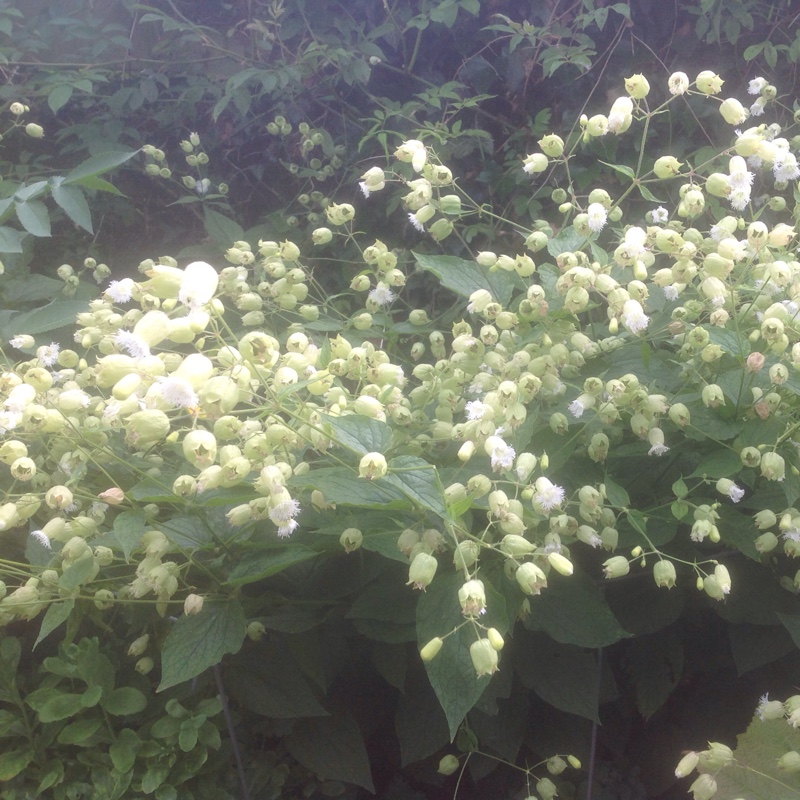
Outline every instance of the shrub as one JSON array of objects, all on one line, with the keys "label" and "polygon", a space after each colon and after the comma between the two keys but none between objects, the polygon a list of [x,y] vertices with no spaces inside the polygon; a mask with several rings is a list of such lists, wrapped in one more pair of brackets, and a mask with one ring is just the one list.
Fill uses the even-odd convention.
[{"label": "shrub", "polygon": [[[232,694],[242,726],[255,714],[293,723],[269,727],[276,763],[298,763],[322,778],[374,788],[364,741],[363,687],[378,676],[407,693],[391,707],[403,764],[425,760],[454,740],[465,764],[481,757],[539,764],[522,770],[530,790],[545,795],[589,754],[584,728],[572,726],[562,738],[539,727],[525,743],[529,691],[560,712],[597,722],[602,679],[594,651],[615,646],[625,659],[645,664],[663,645],[645,634],[668,628],[687,601],[730,622],[781,625],[797,635],[800,462],[797,452],[798,274],[791,186],[799,175],[790,123],[757,125],[735,134],[732,144],[693,164],[647,149],[653,130],[686,102],[718,105],[723,120],[737,126],[764,110],[789,115],[767,81],[756,81],[753,107],[718,97],[723,81],[703,71],[694,82],[680,72],[653,90],[642,75],[632,75],[609,112],[585,116],[565,139],[549,133],[517,168],[541,184],[553,178],[552,212],[518,234],[519,247],[465,258],[428,252],[493,210],[472,200],[422,137],[399,142],[391,168],[370,167],[360,182],[366,197],[396,187],[410,226],[429,237],[414,252],[360,235],[354,205],[332,202],[310,241],[233,241],[222,269],[198,260],[181,269],[169,256],[140,263],[141,279],[114,280],[77,318],[73,343],[49,343],[17,330],[11,344],[21,356],[1,377],[5,502],[0,508],[6,555],[0,617],[7,626],[43,616],[36,643],[46,647],[65,623],[64,644],[41,664],[49,676],[5,698],[28,720],[24,731],[5,721],[15,745],[1,775],[20,791],[53,789],[66,798],[70,784],[47,757],[53,743],[82,748],[69,781],[110,781],[109,798],[135,792],[203,797],[203,762],[222,741],[214,718]],[[614,668],[646,718],[661,708],[681,678],[683,647],[671,637],[670,675],[648,687]],[[635,137],[640,148],[634,166],[607,162],[596,155],[610,137]],[[121,759],[107,714],[123,716],[127,737],[142,744],[134,759]],[[590,158],[604,168],[584,190],[570,178],[575,165]],[[325,271],[335,268],[351,289],[328,296]],[[9,637],[3,657],[9,675],[16,671],[20,651]],[[169,701],[142,706],[155,687]],[[100,657],[96,636],[115,649]],[[427,702],[432,687],[443,715]],[[455,770],[451,752],[440,772]]]}]

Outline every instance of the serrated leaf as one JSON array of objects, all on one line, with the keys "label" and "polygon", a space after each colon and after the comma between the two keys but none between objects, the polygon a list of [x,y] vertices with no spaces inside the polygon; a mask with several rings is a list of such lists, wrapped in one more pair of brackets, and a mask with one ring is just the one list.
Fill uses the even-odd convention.
[{"label": "serrated leaf", "polygon": [[415,456],[399,456],[388,461],[389,471],[383,480],[395,487],[416,506],[420,506],[429,510],[443,519],[449,519],[444,501],[444,491],[435,468],[423,459]]},{"label": "serrated leaf", "polygon": [[737,473],[742,469],[741,461],[738,453],[731,449],[725,448],[720,448],[713,451],[704,457],[689,477],[702,477],[706,475],[711,478],[715,479],[728,477]]},{"label": "serrated leaf", "polygon": [[22,241],[26,234],[6,226],[0,226],[0,253],[23,253]]},{"label": "serrated leaf", "polygon": [[6,326],[6,330],[13,329],[12,335],[19,333],[24,333],[32,335],[53,331],[63,327],[72,326],[78,313],[82,313],[88,309],[88,303],[84,301],[61,300],[43,307],[15,315]]},{"label": "serrated leaf", "polygon": [[236,222],[230,218],[216,211],[208,206],[204,206],[204,219],[206,231],[216,245],[226,251],[235,241],[243,240],[245,237],[244,229]]},{"label": "serrated leaf", "polygon": [[596,648],[607,646],[631,635],[622,628],[606,602],[602,591],[586,576],[576,573],[569,577],[563,577],[552,571],[548,580],[548,587],[539,595],[530,599],[531,614],[525,618],[524,625],[531,630],[545,632],[557,642],[585,647]]},{"label": "serrated leaf", "polygon": [[497,301],[506,306],[511,299],[517,281],[516,274],[501,270],[490,272],[475,262],[452,256],[440,256],[412,253],[420,269],[428,271],[436,275],[444,286],[462,297],[467,298],[474,292],[480,289],[488,290]]},{"label": "serrated leaf", "polygon": [[632,168],[625,165],[613,164],[598,159],[598,162],[604,165],[609,167],[615,171],[626,176],[632,180],[636,178],[635,172]]},{"label": "serrated leaf", "polygon": [[16,202],[15,209],[18,219],[27,232],[34,236],[45,238],[51,236],[51,231],[49,214],[45,205],[41,201],[35,200]]},{"label": "serrated leaf", "polygon": [[140,152],[138,149],[134,151],[114,151],[93,156],[80,164],[64,177],[62,184],[81,183],[86,179],[102,174],[125,163]]},{"label": "serrated leaf", "polygon": [[346,467],[334,467],[315,470],[290,481],[292,486],[309,486],[320,490],[324,495],[327,502],[339,505],[353,505],[368,508],[394,509],[408,508],[409,504],[401,491],[384,479],[368,480],[359,477],[354,470]]},{"label": "serrated leaf", "polygon": [[358,726],[349,716],[321,717],[313,720],[300,720],[284,740],[289,753],[304,766],[320,777],[330,780],[338,780],[364,787],[370,792],[374,792],[374,785],[372,779],[368,757],[361,732]]},{"label": "serrated leaf", "polygon": [[595,654],[575,646],[555,642],[546,634],[530,634],[515,637],[515,667],[523,685],[532,690],[543,700],[558,709],[598,722],[600,674]]},{"label": "serrated leaf", "polygon": [[548,240],[547,249],[551,256],[556,257],[565,252],[574,252],[582,247],[588,239],[571,225],[563,228],[558,235]]},{"label": "serrated leaf", "polygon": [[[746,731],[737,737],[737,745],[734,751],[735,761],[722,769],[713,771],[717,786],[717,798],[740,798],[746,800],[796,800],[800,797],[800,775],[787,773],[778,768],[778,759],[786,753],[798,749],[797,732],[782,719],[763,721],[755,716]],[[700,772],[708,771],[701,767]]]},{"label": "serrated leaf", "polygon": [[[455,737],[459,727],[468,711],[473,707],[490,681],[490,676],[477,677],[468,649],[477,638],[472,626],[461,624],[464,620],[457,592],[464,582],[463,575],[454,573],[434,581],[420,597],[417,604],[417,636],[420,648],[435,637],[444,635],[457,628],[456,632],[444,639],[442,649],[433,660],[425,664],[429,679],[447,719],[451,740]],[[488,582],[485,586],[487,608],[485,616],[481,618],[482,625],[496,628],[503,634],[508,628],[505,601]],[[501,663],[501,668],[508,667]]]},{"label": "serrated leaf", "polygon": [[91,234],[93,230],[89,206],[82,191],[78,186],[68,185],[54,185],[51,189],[52,196],[57,205],[64,211],[71,221]]},{"label": "serrated leaf", "polygon": [[278,550],[270,550],[258,552],[245,552],[243,558],[232,570],[226,582],[229,586],[240,586],[259,581],[283,571],[295,565],[311,559],[318,555],[315,551],[297,546],[291,546]]},{"label": "serrated leaf", "polygon": [[146,516],[144,511],[139,510],[133,511],[123,511],[114,519],[113,528],[113,534],[124,554],[126,561],[128,561],[131,553],[139,544],[146,528]]},{"label": "serrated leaf", "polygon": [[389,446],[392,436],[392,429],[384,422],[362,415],[352,415],[337,417],[325,415],[325,422],[331,426],[334,436],[338,443],[362,455],[371,452],[385,453]]},{"label": "serrated leaf", "polygon": [[75,602],[72,598],[62,602],[54,602],[49,606],[41,624],[39,633],[33,647],[34,650],[38,644],[52,632],[67,620],[74,607]]},{"label": "serrated leaf", "polygon": [[219,663],[224,655],[238,652],[245,637],[245,616],[240,604],[232,599],[224,602],[207,602],[198,614],[180,616],[165,640],[162,651],[162,679],[158,688],[159,692],[191,679],[205,670]]}]

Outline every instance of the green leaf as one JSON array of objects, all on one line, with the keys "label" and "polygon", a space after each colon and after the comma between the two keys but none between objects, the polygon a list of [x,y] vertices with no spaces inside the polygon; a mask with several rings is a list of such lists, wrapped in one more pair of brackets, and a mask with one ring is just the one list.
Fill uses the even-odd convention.
[{"label": "green leaf", "polygon": [[0,226],[0,253],[23,253],[22,241],[26,234],[5,226]]},{"label": "green leaf", "polygon": [[67,694],[54,691],[43,703],[38,703],[34,693],[26,698],[26,702],[37,712],[40,722],[44,723],[62,720],[80,713],[84,708],[81,694]]},{"label": "green leaf", "polygon": [[374,788],[367,754],[362,735],[357,725],[351,718],[342,716],[299,721],[284,741],[289,752],[298,762],[321,778],[343,781],[363,787],[373,793]]},{"label": "green leaf", "polygon": [[640,183],[636,185],[638,189],[643,198],[651,202],[662,203],[667,202],[663,200],[656,197],[644,183]]},{"label": "green leaf", "polygon": [[580,233],[572,226],[570,225],[563,228],[558,235],[548,240],[547,249],[551,256],[556,257],[565,252],[574,252],[582,247],[588,239]]},{"label": "green leaf", "polygon": [[131,553],[139,544],[146,528],[146,516],[144,511],[140,510],[133,511],[123,511],[115,517],[113,525],[113,535],[122,550],[127,562]]},{"label": "green leaf", "polygon": [[354,415],[335,417],[326,415],[323,420],[330,425],[337,443],[363,455],[369,452],[385,453],[388,449],[392,436],[392,429],[384,422],[362,415]]},{"label": "green leaf", "polygon": [[310,471],[306,475],[294,478],[289,482],[294,486],[309,486],[322,491],[328,503],[339,505],[353,505],[368,508],[395,509],[408,507],[408,502],[401,491],[384,479],[379,479],[370,481],[359,477],[353,469],[345,467],[334,467]]},{"label": "green leaf", "polygon": [[16,203],[15,208],[18,219],[27,232],[36,237],[49,237],[51,234],[49,215],[46,206],[41,201],[35,200],[30,200]]},{"label": "green leaf", "polygon": [[67,84],[58,84],[52,89],[48,95],[47,100],[48,106],[55,115],[69,100],[73,93],[73,87]]},{"label": "green leaf", "polygon": [[800,615],[776,612],[776,615],[782,624],[789,633],[797,648],[800,649]]},{"label": "green leaf", "polygon": [[11,306],[50,299],[59,293],[64,286],[63,282],[43,275],[33,274],[27,274],[22,278],[15,278],[9,275],[4,276],[1,290],[5,304]]},{"label": "green leaf", "polygon": [[[780,625],[752,625],[744,624],[740,625],[730,624],[727,629],[732,653],[739,677],[750,671],[775,662],[796,651],[797,646],[785,628]],[[800,616],[796,620],[800,624]],[[797,632],[800,633],[800,625]]]},{"label": "green leaf", "polygon": [[449,519],[444,501],[444,491],[435,468],[423,459],[415,456],[401,456],[392,459],[388,462],[389,472],[382,480],[394,486],[415,505],[429,510],[443,519]]},{"label": "green leaf", "polygon": [[438,277],[442,285],[466,299],[474,292],[480,289],[488,290],[497,301],[506,306],[511,299],[514,288],[519,285],[516,274],[501,270],[490,272],[475,262],[452,256],[441,256],[413,253],[419,269],[429,271]]},{"label": "green leaf", "polygon": [[[470,645],[478,638],[471,625],[460,625],[464,620],[457,592],[464,582],[463,574],[453,573],[434,581],[420,597],[417,604],[417,637],[420,648],[435,637],[444,635],[457,628],[456,632],[444,639],[443,646],[436,658],[425,664],[429,679],[447,719],[451,740],[455,737],[461,723],[469,710],[474,706],[490,681],[490,676],[477,677],[469,652]],[[486,583],[487,612],[480,622],[487,627],[495,627],[502,633],[506,632],[508,625],[504,598],[492,589],[491,584]]]},{"label": "green leaf", "polygon": [[134,151],[114,151],[92,156],[72,170],[64,179],[62,184],[80,183],[85,185],[84,182],[87,178],[91,178],[109,171],[125,163],[140,152],[138,149]]},{"label": "green leaf", "polygon": [[610,504],[619,508],[627,508],[630,504],[630,498],[626,490],[620,485],[613,480],[610,476],[606,475],[604,480],[604,484],[606,488],[606,495]]},{"label": "green leaf", "polygon": [[90,551],[82,557],[65,568],[62,574],[59,578],[58,584],[61,589],[71,590],[76,588],[91,578],[97,571],[93,555]]},{"label": "green leaf", "polygon": [[[734,751],[735,761],[722,769],[713,771],[717,786],[717,796],[721,798],[742,798],[748,800],[796,800],[800,797],[800,774],[790,774],[777,768],[778,760],[786,752],[797,750],[797,732],[782,719],[763,721],[755,716],[746,731],[737,737],[737,745]],[[700,772],[708,771],[701,767]]]},{"label": "green leaf", "polygon": [[140,691],[132,687],[120,687],[106,694],[102,697],[101,704],[102,708],[108,713],[115,716],[125,716],[135,714],[144,710],[147,705],[147,697]]},{"label": "green leaf", "polygon": [[77,314],[88,310],[88,304],[84,301],[60,300],[46,306],[15,315],[7,325],[5,329],[3,338],[10,338],[5,335],[5,331],[12,330],[12,336],[18,333],[26,333],[32,335],[48,332],[73,325]]},{"label": "green leaf", "polygon": [[[249,654],[246,660],[238,660],[225,670],[226,683],[232,695],[242,706],[257,714],[276,719],[289,719],[327,716],[328,712],[320,703],[299,666],[286,637],[264,638]],[[269,670],[262,669],[264,664],[269,664]]]},{"label": "green leaf", "polygon": [[685,662],[683,649],[679,638],[673,629],[648,636],[635,638],[629,645],[625,652],[625,664],[636,693],[637,708],[644,718],[648,719],[664,704],[681,680]]},{"label": "green leaf", "polygon": [[74,223],[91,234],[93,230],[89,206],[82,191],[78,186],[66,185],[53,185],[51,191],[53,199],[57,204]]},{"label": "green leaf", "polygon": [[744,60],[749,62],[756,58],[763,49],[766,42],[762,42],[747,47],[744,51],[743,56]]},{"label": "green leaf", "polygon": [[223,602],[207,602],[198,614],[180,617],[166,638],[162,651],[162,679],[157,691],[161,691],[191,679],[205,670],[219,663],[225,654],[238,652],[245,637],[245,616],[240,604],[231,599]]},{"label": "green leaf", "polygon": [[26,769],[33,759],[34,755],[32,750],[28,748],[21,748],[21,749],[3,752],[0,756],[0,781],[8,781],[17,776]]},{"label": "green leaf", "polygon": [[253,551],[245,551],[241,560],[232,570],[225,583],[231,586],[241,586],[255,582],[279,573],[291,567],[316,557],[318,553],[312,550],[298,546],[290,545],[279,550],[273,549],[253,553]]},{"label": "green leaf", "polygon": [[585,651],[575,646],[554,642],[550,637],[543,634],[530,634],[515,637],[515,666],[523,685],[532,690],[543,700],[558,709],[599,722],[598,712],[600,680],[600,670],[594,653]]},{"label": "green leaf", "polygon": [[395,719],[395,727],[399,744],[402,767],[429,757],[449,742],[450,738],[448,724],[437,698],[424,671],[415,664],[407,679],[405,690],[399,697]]},{"label": "green leaf", "polygon": [[39,633],[33,647],[34,650],[38,644],[60,625],[67,620],[74,607],[75,603],[74,599],[69,599],[62,602],[54,602],[49,606],[41,624]]},{"label": "green leaf", "polygon": [[138,752],[142,745],[142,742],[134,730],[128,728],[124,728],[118,733],[116,741],[109,747],[109,754],[115,769],[121,773],[125,773],[132,769],[135,763]]},{"label": "green leaf", "polygon": [[529,630],[546,632],[557,642],[585,647],[596,648],[608,646],[630,635],[620,625],[605,600],[603,593],[591,579],[584,575],[576,573],[569,577],[563,577],[552,571],[548,579],[548,587],[539,595],[530,599],[531,614],[525,618],[524,624]]},{"label": "green leaf", "polygon": [[104,723],[103,717],[94,717],[96,718],[81,719],[67,725],[60,731],[57,740],[60,744],[71,745],[80,745],[95,734]]},{"label": "green leaf", "polygon": [[720,448],[713,451],[704,457],[689,477],[700,477],[707,476],[715,479],[728,477],[737,473],[742,469],[741,461],[738,453],[731,449],[727,448]]},{"label": "green leaf", "polygon": [[203,209],[205,226],[206,231],[217,246],[226,250],[236,241],[242,240],[246,237],[243,228],[233,220],[205,205]]},{"label": "green leaf", "polygon": [[604,165],[609,167],[615,171],[626,176],[632,180],[636,178],[635,172],[632,168],[625,165],[613,164],[598,159],[598,162]]}]

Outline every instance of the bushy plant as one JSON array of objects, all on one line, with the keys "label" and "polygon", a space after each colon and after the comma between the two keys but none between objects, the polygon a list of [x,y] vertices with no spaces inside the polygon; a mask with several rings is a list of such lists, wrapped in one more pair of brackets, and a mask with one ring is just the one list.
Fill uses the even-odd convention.
[{"label": "bushy plant", "polygon": [[[370,204],[395,187],[408,224],[427,237],[417,253],[359,234],[353,204],[331,202],[309,242],[236,240],[226,252],[227,266],[146,259],[139,279],[116,279],[77,318],[73,342],[50,342],[16,330],[0,382],[4,501],[0,513],[4,541],[2,623],[25,631],[43,613],[35,644],[46,649],[66,625],[62,648],[42,662],[46,677],[0,698],[27,716],[21,733],[16,712],[4,717],[4,735],[14,742],[1,775],[16,789],[68,797],[75,781],[93,782],[113,798],[134,792],[203,797],[201,767],[220,739],[216,716],[230,692],[242,726],[253,713],[278,721],[268,730],[276,760],[300,764],[322,778],[374,788],[358,712],[359,681],[380,678],[408,693],[391,708],[403,764],[423,761],[455,740],[463,764],[479,764],[481,752],[511,764],[536,761],[541,768],[522,768],[530,791],[568,796],[567,755],[576,767],[588,757],[588,739],[573,727],[570,742],[540,728],[526,740],[528,693],[563,713],[598,721],[602,675],[593,651],[614,645],[627,659],[647,661],[662,644],[644,635],[669,626],[686,602],[731,621],[796,626],[800,580],[791,562],[800,552],[800,466],[796,414],[800,341],[794,212],[798,140],[788,138],[795,122],[760,124],[735,133],[732,144],[692,165],[648,148],[663,116],[682,114],[685,102],[717,105],[726,124],[739,125],[764,111],[790,115],[767,80],[754,80],[754,104],[719,98],[723,79],[705,70],[693,80],[678,72],[656,89],[634,74],[608,112],[584,116],[570,136],[548,134],[517,168],[535,182],[553,176],[552,208],[507,253],[479,252],[471,259],[429,252],[493,210],[474,201],[423,138],[397,142],[392,167],[369,167],[359,186]],[[649,686],[615,669],[645,718],[659,710],[679,682],[684,655],[677,644],[670,675]],[[40,757],[54,741],[82,751],[83,777],[51,777]],[[634,166],[597,159],[609,137],[635,137],[640,151]],[[116,713],[141,747],[135,759],[115,757],[115,725],[97,723]],[[574,165],[591,158],[603,168],[585,191],[570,178]],[[327,270],[340,269],[351,289],[331,296],[324,290]],[[80,659],[97,651],[95,636],[115,646],[98,670]],[[148,707],[141,700],[185,690],[196,679],[197,690]],[[7,643],[3,663],[15,671],[19,650]],[[451,751],[441,773],[456,770]],[[426,701],[432,687],[442,712]],[[180,752],[201,755],[187,766]]]}]

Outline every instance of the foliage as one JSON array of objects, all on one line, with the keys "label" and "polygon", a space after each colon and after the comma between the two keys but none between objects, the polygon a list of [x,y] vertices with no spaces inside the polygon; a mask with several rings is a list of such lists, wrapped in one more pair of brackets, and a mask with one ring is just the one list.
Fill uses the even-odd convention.
[{"label": "foliage", "polygon": [[[757,78],[752,107],[717,97],[722,79],[705,70],[693,81],[679,72],[652,90],[643,75],[632,75],[608,114],[586,115],[565,139],[550,133],[516,166],[520,180],[559,187],[539,193],[545,212],[507,253],[447,254],[441,250],[491,208],[473,199],[455,173],[420,139],[397,140],[392,165],[371,167],[359,181],[370,205],[390,191],[389,205],[420,234],[414,249],[388,245],[358,230],[354,205],[330,202],[307,250],[288,240],[231,241],[223,269],[198,260],[182,268],[170,257],[142,261],[139,279],[116,279],[76,317],[73,341],[53,342],[34,327],[15,329],[2,378],[3,584],[0,619],[14,633],[2,641],[5,748],[1,764],[10,793],[68,797],[85,785],[106,796],[206,797],[204,776],[234,755],[243,785],[251,780],[284,795],[375,790],[370,731],[395,731],[403,765],[424,761],[444,775],[468,768],[476,781],[503,762],[528,793],[569,795],[590,747],[587,726],[598,721],[609,690],[597,653],[609,651],[612,682],[646,718],[659,712],[678,688],[691,643],[682,614],[797,634],[800,471],[796,414],[800,334],[797,330],[796,191],[796,124],[774,86]],[[649,148],[674,116],[711,106],[729,126],[765,111],[783,121],[751,127],[689,163]],[[610,140],[636,139],[636,160],[609,162]],[[528,709],[533,705],[562,726],[528,729]],[[740,663],[775,657],[739,646]],[[262,737],[268,741],[269,766],[259,762]],[[197,155],[200,139],[182,147]]]}]

